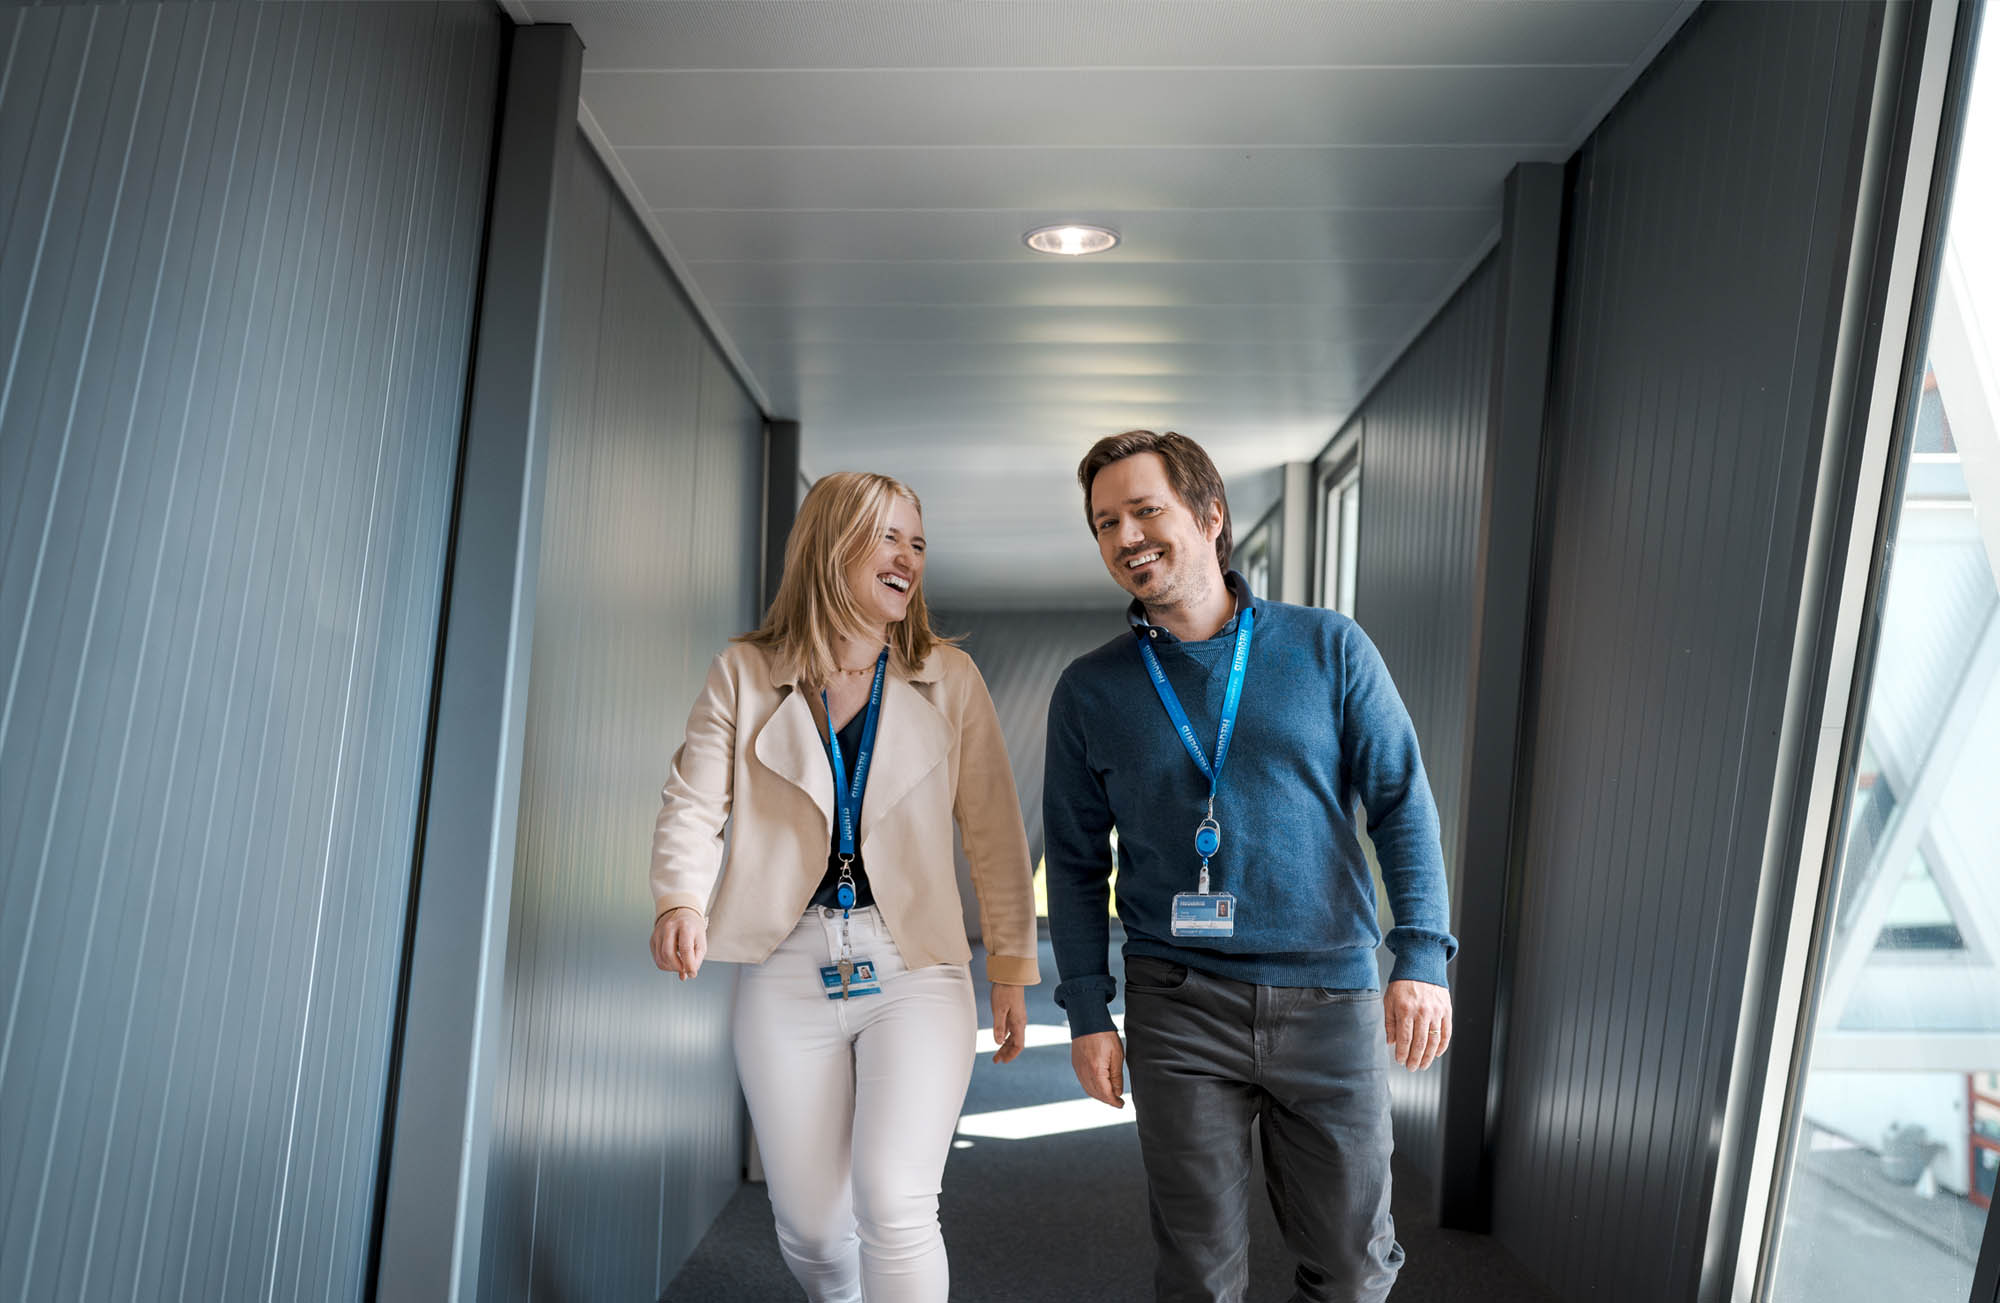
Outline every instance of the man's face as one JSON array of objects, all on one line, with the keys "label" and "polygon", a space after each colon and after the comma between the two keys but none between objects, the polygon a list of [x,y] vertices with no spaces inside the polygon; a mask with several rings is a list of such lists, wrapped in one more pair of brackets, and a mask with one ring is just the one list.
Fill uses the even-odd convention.
[{"label": "man's face", "polygon": [[1199,519],[1173,491],[1163,458],[1148,451],[1114,462],[1098,472],[1091,489],[1091,514],[1101,556],[1114,581],[1150,607],[1169,607],[1201,596],[1219,572],[1213,544],[1223,524],[1220,504],[1210,504],[1208,512]]}]

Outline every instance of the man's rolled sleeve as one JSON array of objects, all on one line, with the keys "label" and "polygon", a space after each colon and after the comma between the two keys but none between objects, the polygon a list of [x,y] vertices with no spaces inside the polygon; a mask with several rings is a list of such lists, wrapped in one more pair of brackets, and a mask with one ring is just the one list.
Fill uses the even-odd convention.
[{"label": "man's rolled sleeve", "polygon": [[1066,1012],[1072,1036],[1076,1037],[1117,1030],[1108,1007],[1115,993],[1116,983],[1107,972],[1060,983],[1054,993],[1054,999]]}]

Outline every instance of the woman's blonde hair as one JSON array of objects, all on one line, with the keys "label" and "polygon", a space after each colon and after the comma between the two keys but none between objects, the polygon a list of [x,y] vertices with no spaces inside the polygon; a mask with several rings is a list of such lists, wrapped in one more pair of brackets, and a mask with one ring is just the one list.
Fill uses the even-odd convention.
[{"label": "woman's blonde hair", "polygon": [[[804,682],[824,686],[837,670],[833,647],[837,637],[867,638],[870,623],[847,585],[846,572],[871,552],[887,530],[894,499],[901,498],[922,512],[920,500],[906,485],[886,475],[847,471],[826,475],[812,485],[800,507],[786,545],[782,580],[761,627],[735,639],[763,648]],[[906,674],[923,664],[938,644],[953,642],[932,630],[920,578],[912,587],[905,619],[887,626],[893,667]]]}]

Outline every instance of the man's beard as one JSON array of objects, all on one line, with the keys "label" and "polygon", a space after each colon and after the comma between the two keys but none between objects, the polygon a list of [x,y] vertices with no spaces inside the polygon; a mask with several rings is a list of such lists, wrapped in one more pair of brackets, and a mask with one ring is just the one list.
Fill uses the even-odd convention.
[{"label": "man's beard", "polygon": [[1208,592],[1203,586],[1201,572],[1182,569],[1177,557],[1173,570],[1164,573],[1156,572],[1153,583],[1143,590],[1131,590],[1149,611],[1170,611],[1199,602]]}]

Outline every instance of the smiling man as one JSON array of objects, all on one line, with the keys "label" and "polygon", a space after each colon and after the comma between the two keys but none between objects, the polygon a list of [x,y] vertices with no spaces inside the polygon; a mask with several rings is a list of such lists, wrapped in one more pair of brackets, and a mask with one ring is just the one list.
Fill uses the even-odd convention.
[{"label": "smiling man", "polygon": [[[1078,468],[1087,515],[1108,572],[1131,596],[1131,631],[1070,664],[1051,698],[1044,796],[1050,922],[1077,1078],[1088,1095],[1121,1108],[1128,1055],[1157,1252],[1159,1300],[1241,1300],[1247,1287],[1250,1127],[1261,1131],[1268,1194],[1287,1243],[1300,1259],[1294,1300],[1376,1303],[1388,1296],[1404,1256],[1391,1223],[1387,1058],[1422,1071],[1449,1045],[1452,1022],[1445,967],[1454,953],[1436,812],[1411,723],[1377,651],[1354,622],[1335,612],[1258,600],[1228,564],[1232,536],[1222,480],[1205,451],[1180,434],[1135,431],[1099,440]],[[1117,912],[1125,930],[1126,1045],[1110,1019],[1107,901],[1113,828],[1118,834]],[[1365,812],[1396,923],[1386,939],[1396,961],[1386,993],[1378,994],[1376,898],[1354,823],[1357,803]]]}]

